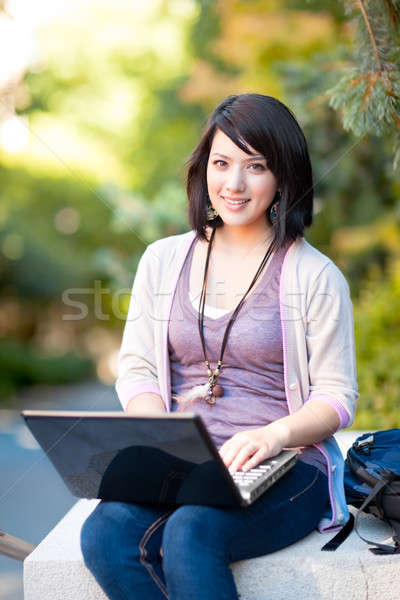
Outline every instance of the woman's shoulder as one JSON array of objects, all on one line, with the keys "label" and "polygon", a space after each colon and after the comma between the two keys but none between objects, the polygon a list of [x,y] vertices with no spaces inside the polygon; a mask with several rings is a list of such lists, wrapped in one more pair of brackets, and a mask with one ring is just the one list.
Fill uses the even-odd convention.
[{"label": "woman's shoulder", "polygon": [[313,267],[319,266],[322,268],[328,264],[333,262],[328,256],[324,254],[309,242],[303,237],[298,237],[292,245],[292,255],[293,259],[300,261],[306,266],[309,264]]},{"label": "woman's shoulder", "polygon": [[179,234],[176,234],[161,238],[151,243],[148,247],[156,248],[159,249],[176,248],[180,246],[186,242],[186,241],[191,240],[196,236],[196,232],[192,230]]},{"label": "woman's shoulder", "polygon": [[184,233],[172,235],[164,238],[161,238],[149,244],[146,249],[143,257],[151,261],[155,261],[160,264],[167,263],[171,260],[173,260],[181,254],[183,255],[188,249],[191,243],[196,236],[196,232],[192,230]]},{"label": "woman's shoulder", "polygon": [[299,237],[291,246],[291,251],[288,255],[288,267],[287,271],[289,276],[295,272],[310,283],[319,281],[321,282],[329,280],[332,284],[348,287],[347,281],[339,268],[332,259],[323,253],[311,244],[303,237]]}]

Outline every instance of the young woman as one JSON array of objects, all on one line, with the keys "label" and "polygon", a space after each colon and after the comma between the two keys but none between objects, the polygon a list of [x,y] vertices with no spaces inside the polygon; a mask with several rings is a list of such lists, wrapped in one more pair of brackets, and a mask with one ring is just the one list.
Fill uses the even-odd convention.
[{"label": "young woman", "polygon": [[230,566],[231,562],[267,554],[301,539],[318,526],[321,531],[339,527],[349,519],[342,484],[343,460],[332,433],[352,423],[357,395],[354,350],[352,308],[347,283],[334,263],[304,240],[304,229],[312,223],[313,190],[312,173],[305,137],[291,112],[279,100],[254,93],[227,97],[212,114],[189,163],[187,186],[191,232],[157,241],[146,249],[137,271],[120,354],[117,390],[124,409],[131,414],[186,410],[200,414],[230,470],[249,469],[286,448],[297,448],[300,455],[295,467],[250,507],[238,509],[188,505],[168,511],[165,506],[149,506],[101,501],[83,526],[81,543],[85,562],[110,599],[235,600],[238,596]]}]

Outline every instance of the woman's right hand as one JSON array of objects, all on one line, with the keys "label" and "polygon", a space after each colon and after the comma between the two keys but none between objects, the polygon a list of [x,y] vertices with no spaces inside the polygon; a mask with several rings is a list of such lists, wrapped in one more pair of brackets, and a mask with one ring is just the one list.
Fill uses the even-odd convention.
[{"label": "woman's right hand", "polygon": [[158,394],[152,393],[142,393],[132,398],[129,402],[126,409],[126,414],[135,415],[139,416],[142,415],[144,416],[161,414],[166,412],[166,408],[162,399]]}]

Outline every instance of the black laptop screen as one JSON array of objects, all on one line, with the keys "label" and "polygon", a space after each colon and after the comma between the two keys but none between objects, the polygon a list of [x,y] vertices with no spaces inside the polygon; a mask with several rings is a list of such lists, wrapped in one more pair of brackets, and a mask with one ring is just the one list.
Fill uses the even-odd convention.
[{"label": "black laptop screen", "polygon": [[188,416],[177,419],[171,418],[112,417],[68,416],[24,416],[29,427],[73,494],[78,497],[95,498],[128,502],[178,504],[208,504],[230,506],[238,505],[236,493],[216,455],[216,450],[209,438],[199,417]]}]

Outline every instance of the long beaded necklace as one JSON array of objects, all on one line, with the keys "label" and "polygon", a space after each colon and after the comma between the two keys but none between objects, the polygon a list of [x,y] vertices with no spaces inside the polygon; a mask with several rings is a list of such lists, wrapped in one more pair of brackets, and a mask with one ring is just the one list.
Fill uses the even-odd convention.
[{"label": "long beaded necklace", "polygon": [[205,401],[211,406],[215,404],[217,397],[222,397],[224,393],[223,387],[217,382],[220,375],[223,364],[223,358],[229,334],[233,324],[247,296],[255,284],[262,272],[275,247],[275,239],[271,242],[248,289],[236,307],[229,321],[224,334],[219,358],[216,369],[212,370],[207,355],[204,334],[204,311],[206,295],[206,282],[211,252],[216,229],[214,228],[211,235],[208,248],[204,273],[203,284],[200,299],[200,303],[198,321],[199,332],[201,340],[204,358],[204,362],[207,370],[208,382],[206,389]]}]

